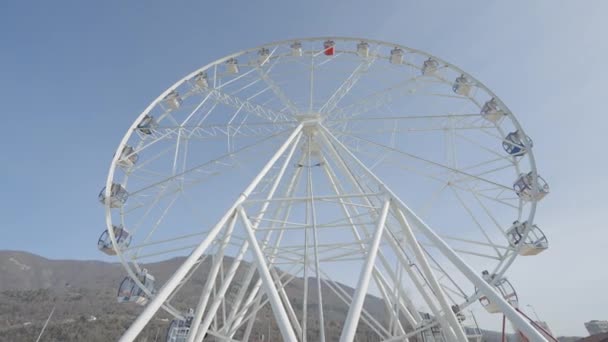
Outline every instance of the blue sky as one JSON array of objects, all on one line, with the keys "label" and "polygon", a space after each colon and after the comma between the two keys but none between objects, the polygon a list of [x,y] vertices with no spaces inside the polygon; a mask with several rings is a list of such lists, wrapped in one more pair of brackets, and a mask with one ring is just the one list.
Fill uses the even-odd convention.
[{"label": "blue sky", "polygon": [[122,135],[140,112],[162,91],[192,70],[227,54],[275,40],[322,35],[358,36],[397,42],[441,57],[463,68],[490,87],[515,113],[533,139],[540,172],[550,184],[553,192],[540,205],[537,220],[549,237],[552,249],[533,259],[518,260],[510,275],[522,295],[559,334],[586,334],[582,322],[592,319],[607,319],[608,296],[605,290],[608,235],[604,218],[607,192],[605,138],[608,121],[605,111],[608,47],[606,40],[608,3],[601,1],[477,1],[439,2],[389,1],[377,4],[367,1],[251,2],[239,1],[127,2],[47,2],[5,1],[0,4],[0,93],[3,129],[0,139],[0,176],[3,196],[0,200],[1,230],[0,249],[26,250],[52,258],[100,259],[94,244],[104,225],[102,209],[96,197],[104,182],[111,157]]}]

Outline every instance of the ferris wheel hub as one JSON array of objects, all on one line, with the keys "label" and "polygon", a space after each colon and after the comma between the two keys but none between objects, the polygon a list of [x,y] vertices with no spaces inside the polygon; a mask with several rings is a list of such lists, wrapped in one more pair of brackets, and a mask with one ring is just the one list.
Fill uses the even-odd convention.
[{"label": "ferris wheel hub", "polygon": [[304,113],[298,114],[294,116],[297,121],[302,123],[305,127],[306,126],[314,125],[321,122],[321,117],[322,117],[321,113],[315,112],[311,112],[313,113]]}]

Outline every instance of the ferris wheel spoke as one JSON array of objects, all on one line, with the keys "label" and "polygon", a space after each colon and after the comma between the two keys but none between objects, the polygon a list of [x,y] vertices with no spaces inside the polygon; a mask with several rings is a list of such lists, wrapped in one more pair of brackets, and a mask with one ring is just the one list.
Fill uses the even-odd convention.
[{"label": "ferris wheel spoke", "polygon": [[[370,95],[362,99],[346,105],[342,107],[336,107],[333,112],[329,112],[326,117],[327,121],[350,119],[366,113],[370,111],[384,106],[390,103],[398,96],[407,96],[413,94],[416,90],[416,88],[411,88],[412,84],[416,84],[420,79],[419,75],[393,85]],[[424,79],[421,83],[425,83]]]},{"label": "ferris wheel spoke", "polygon": [[[175,203],[178,197],[176,195],[167,205],[160,216],[153,225],[151,230],[149,231],[145,237],[142,242],[144,244],[148,242],[152,236],[156,231],[160,225],[167,213]],[[136,258],[137,256],[141,250],[142,249],[136,249],[133,254]],[[132,234],[136,234],[136,233],[139,229],[139,225],[133,229],[133,230]]]},{"label": "ferris wheel spoke", "polygon": [[191,251],[191,250],[195,249],[198,245],[198,243],[193,243],[195,244],[191,244],[183,246],[176,247],[169,249],[157,251],[145,254],[139,255],[130,259],[134,261],[140,262],[142,260],[150,258],[155,258],[161,256],[173,254],[177,252]]},{"label": "ferris wheel spoke", "polygon": [[506,230],[500,225],[498,221],[494,215],[483,202],[479,197],[477,193],[473,192],[471,192],[473,195],[476,201],[480,206],[486,214],[492,221],[494,224],[503,235],[506,235]]},{"label": "ferris wheel spoke", "polygon": [[[492,255],[483,253],[475,252],[467,250],[457,248],[453,248],[454,251],[460,254],[462,254],[474,256],[492,260],[496,261],[500,261],[503,259],[495,255]],[[434,248],[437,248],[437,246],[431,243],[422,243],[422,246]]]},{"label": "ferris wheel spoke", "polygon": [[135,245],[130,246],[120,250],[123,252],[129,252],[147,247],[155,246],[173,242],[183,240],[200,237],[200,236],[204,236],[208,232],[204,231],[195,233],[182,235],[169,238],[160,240],[149,241]]},{"label": "ferris wheel spoke", "polygon": [[[507,164],[509,165],[504,165],[498,166],[492,169],[477,173],[473,174],[471,174],[475,177],[480,177],[500,171],[511,168],[514,166],[511,164]],[[455,182],[466,182],[470,180],[471,179],[463,178],[456,178],[452,181]]]},{"label": "ferris wheel spoke", "polygon": [[503,256],[499,250],[495,247],[496,245],[491,239],[471,210],[465,203],[460,195],[459,195],[457,189],[451,188],[453,193],[458,201],[468,214],[477,227],[485,238],[489,245],[492,246],[498,257],[500,258]]},{"label": "ferris wheel spoke", "polygon": [[[412,120],[440,119],[463,118],[478,118],[482,115],[478,113],[464,113],[458,114],[454,113],[442,114],[427,114],[413,113],[408,115],[392,116],[384,116],[362,117],[357,117],[341,119],[330,120],[326,120],[326,122],[335,123],[351,122],[368,121],[389,121]],[[486,128],[493,128],[493,126],[489,126]]]},{"label": "ferris wheel spoke", "polygon": [[505,161],[509,163],[508,165],[498,167],[498,169],[490,172],[494,172],[508,167],[513,167],[514,163],[509,159],[502,156],[499,156],[499,157],[483,161],[481,161],[477,163],[465,166],[460,167],[460,169],[464,171],[464,170],[468,171],[480,168],[480,167],[495,164],[498,162],[503,162]]},{"label": "ferris wheel spoke", "polygon": [[396,149],[386,145],[369,140],[353,134],[347,134],[343,133],[343,134],[379,147],[381,147],[394,152],[401,155],[435,166],[439,167],[441,169],[445,170],[473,179],[497,186],[498,187],[506,189],[511,190],[511,188],[506,186],[487,179],[481,177],[477,177],[469,173],[448,166],[441,163],[432,161],[427,159],[407,152]]},{"label": "ferris wheel spoke", "polygon": [[271,139],[285,134],[289,132],[289,130],[285,130],[263,138],[232,152],[227,153],[207,162],[198,165],[190,168],[182,172],[174,174],[166,178],[149,185],[130,192],[130,195],[136,195],[147,190],[163,185],[177,178],[193,172],[202,170],[206,167],[212,166],[234,157],[241,153],[245,152],[261,144],[266,142]]},{"label": "ferris wheel spoke", "polygon": [[220,90],[227,87],[228,86],[233,83],[245,78],[256,71],[254,67],[246,72],[223,83],[219,84],[215,84],[214,87],[215,90]]},{"label": "ferris wheel spoke", "polygon": [[[437,131],[438,132],[445,131],[447,128],[437,125],[439,126],[417,127],[413,128],[401,127],[396,126],[388,128],[380,128],[376,129],[372,128],[367,129],[363,128],[359,130],[332,129],[333,132],[348,135],[375,134],[384,134],[391,133],[389,134],[402,133],[420,133]],[[483,126],[468,125],[470,126],[463,126],[455,128],[455,130],[479,130]]]},{"label": "ferris wheel spoke", "polygon": [[245,123],[244,121],[235,124],[215,125],[199,126],[171,127],[165,126],[157,128],[158,132],[163,133],[163,138],[170,138],[179,134],[179,132],[183,132],[182,139],[187,140],[202,139],[200,140],[226,139],[227,136],[233,137],[262,137],[267,135],[290,127],[295,128],[298,122],[292,121],[288,121],[277,123]]},{"label": "ferris wheel spoke", "polygon": [[[469,186],[464,186],[464,182],[457,183],[453,182],[449,179],[434,174],[409,165],[398,164],[394,164],[394,166],[406,171],[416,174],[435,181],[446,187],[449,185],[460,190],[469,192],[479,197],[488,199],[500,204],[516,209],[519,207],[511,203],[506,202],[505,199],[500,198],[498,195],[493,197],[483,193],[485,191],[499,192],[501,193],[506,191],[510,192],[514,191],[510,188],[506,188],[503,186],[497,186],[490,184],[492,187],[484,190],[478,190],[474,189]],[[356,152],[361,155],[375,156],[377,155],[364,153],[355,149]],[[384,162],[388,165],[389,162]]]},{"label": "ferris wheel spoke", "polygon": [[[506,160],[510,162],[512,163],[510,164],[515,164],[513,157],[509,157],[497,152],[496,151],[489,148],[485,145],[477,142],[470,138],[463,135],[458,132],[455,132],[455,133],[457,137],[470,143],[487,152],[497,156],[498,157]],[[492,137],[497,138],[501,143],[503,140],[503,138],[492,135]],[[487,127],[480,127],[480,132],[484,132],[485,134],[485,128]]]},{"label": "ferris wheel spoke", "polygon": [[[290,120],[283,113],[277,112],[275,110],[250,102],[251,96],[249,98],[245,99],[217,90],[210,90],[214,100],[225,105],[235,108],[237,110],[241,108],[261,118],[270,122],[285,121]],[[254,95],[259,95],[259,92]]]},{"label": "ferris wheel spoke", "polygon": [[[271,66],[265,70],[260,67],[261,66],[256,66],[256,70],[257,70],[260,77],[271,89],[275,95],[292,114],[295,114],[299,112],[297,108],[293,102],[288,98],[284,92],[278,85],[269,75],[272,67],[278,63],[282,57],[282,55],[279,55]],[[270,53],[269,57],[266,59],[269,60],[275,54],[277,47],[275,47]]]},{"label": "ferris wheel spoke", "polygon": [[439,234],[439,236],[446,240],[456,241],[472,245],[479,246],[489,247],[493,249],[497,249],[502,250],[505,252],[510,251],[512,248],[508,246],[492,243],[482,241],[478,241],[469,239],[442,234]]},{"label": "ferris wheel spoke", "polygon": [[333,93],[319,110],[320,113],[332,113],[339,103],[350,91],[357,83],[363,74],[367,72],[376,59],[372,57],[367,57],[369,58],[364,59]]}]

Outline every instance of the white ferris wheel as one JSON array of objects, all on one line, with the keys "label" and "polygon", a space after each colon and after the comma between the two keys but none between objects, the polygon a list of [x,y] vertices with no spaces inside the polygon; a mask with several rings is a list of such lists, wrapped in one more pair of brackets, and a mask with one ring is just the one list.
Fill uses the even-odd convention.
[{"label": "white ferris wheel", "polygon": [[[548,186],[537,172],[530,138],[504,103],[484,85],[457,67],[437,57],[401,45],[366,39],[323,37],[278,42],[228,55],[191,73],[163,92],[138,116],[118,146],[100,200],[105,206],[107,227],[97,245],[105,253],[117,256],[128,274],[119,289],[118,300],[146,305],[142,313],[120,339],[132,342],[160,308],[174,316],[166,341],[242,341],[259,339],[257,323],[262,316],[274,325],[284,341],[353,341],[358,333],[374,341],[465,341],[479,338],[479,329],[465,316],[469,309],[481,305],[487,312],[502,313],[532,341],[545,341],[542,335],[517,310],[517,296],[504,274],[518,256],[536,255],[548,247],[547,239],[533,221],[537,204],[548,192]],[[168,279],[156,279],[144,265],[180,256],[179,265]],[[194,286],[197,300],[185,306],[176,299],[198,272],[207,280]]]}]

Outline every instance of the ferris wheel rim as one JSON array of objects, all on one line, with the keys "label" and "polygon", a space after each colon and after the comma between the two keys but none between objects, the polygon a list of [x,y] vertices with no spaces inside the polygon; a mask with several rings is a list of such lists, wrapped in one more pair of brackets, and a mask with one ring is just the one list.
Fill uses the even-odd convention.
[{"label": "ferris wheel rim", "polygon": [[[320,41],[330,39],[338,41],[346,41],[355,42],[362,41],[371,42],[383,45],[399,47],[407,51],[430,57],[467,76],[470,80],[474,81],[476,86],[484,91],[497,100],[511,120],[513,124],[517,129],[525,134],[525,131],[519,122],[517,118],[501,99],[497,96],[484,84],[468,73],[456,66],[440,58],[420,50],[414,49],[403,45],[377,40],[363,38],[345,37],[308,37],[310,38],[291,39],[274,42],[261,45],[234,53],[218,59],[188,74],[168,88],[149,104],[148,106],[136,119],[123,137],[112,160],[106,181],[106,187],[105,194],[106,198],[110,198],[110,192],[121,151],[126,146],[128,141],[142,118],[152,110],[158,103],[179,86],[201,72],[208,70],[212,67],[225,62],[231,58],[235,58],[247,53],[254,52],[262,48],[266,48],[296,42],[309,42]],[[109,235],[113,245],[116,249],[116,254],[131,278],[138,282],[137,275],[131,268],[132,263],[127,260],[118,246],[114,233],[112,229],[113,225],[110,205],[107,202],[105,206],[106,218],[106,224]],[[503,260],[506,264],[496,273],[502,276],[517,257],[517,251],[523,246],[518,246],[509,256],[508,260]],[[538,176],[534,155],[533,148],[527,148],[527,160],[529,160],[531,171],[533,176]],[[536,210],[537,200],[529,201],[530,206],[528,217],[528,222],[533,222]],[[537,188],[537,183],[532,185]],[[145,291],[145,287],[141,288]]]}]

